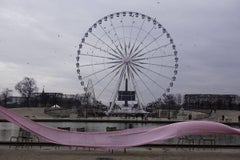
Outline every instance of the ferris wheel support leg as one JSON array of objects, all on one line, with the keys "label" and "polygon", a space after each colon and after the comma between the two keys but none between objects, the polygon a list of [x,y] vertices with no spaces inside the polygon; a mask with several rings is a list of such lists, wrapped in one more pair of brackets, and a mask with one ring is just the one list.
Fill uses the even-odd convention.
[{"label": "ferris wheel support leg", "polygon": [[139,103],[139,110],[144,111],[142,103]]},{"label": "ferris wheel support leg", "polygon": [[125,68],[123,68],[120,75],[117,87],[116,88],[115,93],[111,102],[112,102],[108,111],[107,112],[108,116],[114,109],[115,103],[117,96],[119,88],[120,88],[121,82],[122,81],[125,70]]},{"label": "ferris wheel support leg", "polygon": [[132,79],[134,90],[136,91],[136,95],[138,104],[138,108],[139,110],[144,112],[143,106],[140,100],[138,95],[138,91],[136,86],[136,82],[133,74],[132,73],[131,71],[130,74]]}]

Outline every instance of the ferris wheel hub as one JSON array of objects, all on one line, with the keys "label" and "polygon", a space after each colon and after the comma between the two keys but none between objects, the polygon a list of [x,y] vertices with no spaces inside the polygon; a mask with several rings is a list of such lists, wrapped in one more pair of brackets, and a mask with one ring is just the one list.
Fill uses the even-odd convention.
[{"label": "ferris wheel hub", "polygon": [[127,65],[128,64],[131,62],[131,57],[129,56],[125,56],[127,57],[123,57],[123,63]]}]

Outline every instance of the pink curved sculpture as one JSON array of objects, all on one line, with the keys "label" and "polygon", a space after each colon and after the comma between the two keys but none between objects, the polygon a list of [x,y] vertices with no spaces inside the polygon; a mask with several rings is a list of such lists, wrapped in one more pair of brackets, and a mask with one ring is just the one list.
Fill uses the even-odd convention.
[{"label": "pink curved sculpture", "polygon": [[44,140],[49,142],[63,145],[78,146],[96,147],[107,148],[121,148],[141,145],[157,141],[160,141],[168,139],[182,136],[193,135],[221,134],[235,134],[240,135],[240,129],[230,127],[226,125],[220,123],[207,121],[192,121],[175,123],[159,127],[141,128],[130,129],[118,131],[110,132],[82,132],[66,131],[47,126],[31,121],[31,120],[5,108],[0,106],[0,117],[1,117],[15,124],[24,129],[33,133],[38,136]]}]

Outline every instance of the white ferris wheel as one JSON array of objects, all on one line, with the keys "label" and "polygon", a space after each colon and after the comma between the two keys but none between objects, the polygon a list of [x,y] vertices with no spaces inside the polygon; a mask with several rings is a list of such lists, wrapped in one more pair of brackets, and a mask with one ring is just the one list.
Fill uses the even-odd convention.
[{"label": "white ferris wheel", "polygon": [[149,103],[155,101],[168,93],[173,85],[174,80],[175,82],[178,66],[178,60],[176,47],[170,34],[156,19],[137,12],[118,12],[106,16],[99,20],[90,27],[82,39],[77,52],[76,63],[78,78],[82,87],[86,90],[87,81],[90,79],[95,92],[96,99],[109,106],[108,113],[115,111],[116,112],[122,112],[126,110],[129,112],[144,112],[144,106]]}]

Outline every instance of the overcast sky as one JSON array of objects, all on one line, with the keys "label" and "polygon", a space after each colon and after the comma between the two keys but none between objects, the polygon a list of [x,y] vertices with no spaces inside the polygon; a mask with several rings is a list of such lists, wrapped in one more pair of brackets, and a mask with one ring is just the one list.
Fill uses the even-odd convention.
[{"label": "overcast sky", "polygon": [[240,94],[240,0],[117,0],[20,0],[0,0],[0,92],[5,88],[14,89],[15,84],[26,76],[34,78],[37,82],[37,85],[41,91],[44,85],[47,92],[61,92],[70,94],[83,93],[83,90],[78,81],[76,71],[75,61],[77,47],[81,39],[90,26],[99,19],[111,13],[122,11],[131,11],[143,13],[157,19],[171,34],[176,44],[177,49],[179,53],[179,73],[171,93],[199,93]]}]

